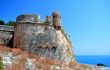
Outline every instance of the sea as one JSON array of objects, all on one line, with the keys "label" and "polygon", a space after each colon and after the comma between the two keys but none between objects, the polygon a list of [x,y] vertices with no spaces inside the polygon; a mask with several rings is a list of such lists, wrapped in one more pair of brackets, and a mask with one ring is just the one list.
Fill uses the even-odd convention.
[{"label": "sea", "polygon": [[91,65],[103,64],[107,66],[108,67],[110,67],[110,55],[105,55],[101,56],[103,55],[99,56],[94,55],[96,56],[91,56],[83,55],[85,56],[82,55],[80,56],[76,56],[76,60],[80,63],[83,64],[93,64]]}]

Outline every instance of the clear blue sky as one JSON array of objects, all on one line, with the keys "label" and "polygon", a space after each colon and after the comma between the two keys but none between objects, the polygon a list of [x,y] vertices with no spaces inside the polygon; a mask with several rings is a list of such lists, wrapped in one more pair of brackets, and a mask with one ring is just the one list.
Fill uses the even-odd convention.
[{"label": "clear blue sky", "polygon": [[110,0],[0,0],[0,19],[2,19],[6,22],[10,20],[14,20],[15,22],[16,17],[21,14],[40,14],[43,20],[44,19],[46,15],[52,15],[50,14],[54,11],[58,11],[60,12],[62,16],[62,20],[63,26],[65,30],[71,37],[70,37],[72,41],[73,47],[73,49],[76,55],[110,55]]}]

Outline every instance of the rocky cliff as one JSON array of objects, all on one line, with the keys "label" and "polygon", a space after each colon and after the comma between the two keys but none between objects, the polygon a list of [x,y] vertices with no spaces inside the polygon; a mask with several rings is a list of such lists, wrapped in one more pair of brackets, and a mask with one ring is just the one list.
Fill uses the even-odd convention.
[{"label": "rocky cliff", "polygon": [[4,46],[0,46],[0,70],[102,70],[100,69],[96,69],[89,65],[83,64],[77,64],[79,63],[72,61],[74,62],[69,62],[71,63],[67,64],[64,62],[59,60],[49,59],[45,57],[38,56],[35,54],[29,53],[25,51],[19,50],[21,49],[13,48],[8,48]]}]

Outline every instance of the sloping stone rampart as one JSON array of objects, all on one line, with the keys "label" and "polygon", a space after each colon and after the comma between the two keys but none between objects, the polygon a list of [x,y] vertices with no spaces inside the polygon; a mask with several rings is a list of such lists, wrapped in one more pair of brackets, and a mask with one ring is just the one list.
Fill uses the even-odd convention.
[{"label": "sloping stone rampart", "polygon": [[15,30],[14,43],[14,47],[18,47],[22,49],[23,50],[30,51],[44,57],[49,57],[47,58],[62,60],[68,62],[72,61],[73,59],[74,61],[74,55],[72,51],[72,47],[70,43],[62,32],[63,31],[54,29],[54,27],[53,26],[49,26],[44,24],[36,24],[29,22],[25,22],[23,23],[17,23]]}]

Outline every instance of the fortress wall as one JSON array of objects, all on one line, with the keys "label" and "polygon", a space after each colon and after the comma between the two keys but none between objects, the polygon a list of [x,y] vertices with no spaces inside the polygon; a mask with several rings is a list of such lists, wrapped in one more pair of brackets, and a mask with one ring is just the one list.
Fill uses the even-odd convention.
[{"label": "fortress wall", "polygon": [[11,41],[13,36],[13,32],[0,31],[0,45],[5,46],[9,45],[10,47],[12,47],[12,45],[10,46],[9,43],[10,45],[10,41]]},{"label": "fortress wall", "polygon": [[12,47],[13,45],[13,41],[12,38],[13,40],[14,27],[15,26],[4,25],[0,25],[0,45],[5,46]]},{"label": "fortress wall", "polygon": [[55,27],[48,25],[42,24],[38,24],[31,22],[24,22],[20,23],[21,22],[17,23],[16,28],[15,26],[14,41],[14,47],[16,47],[21,48],[21,49],[26,51],[30,51],[44,57],[49,57],[47,58],[62,60],[67,62],[67,63],[73,60],[74,60],[74,55],[72,51],[72,47],[70,43],[62,32],[61,30],[57,30],[53,28]]}]

